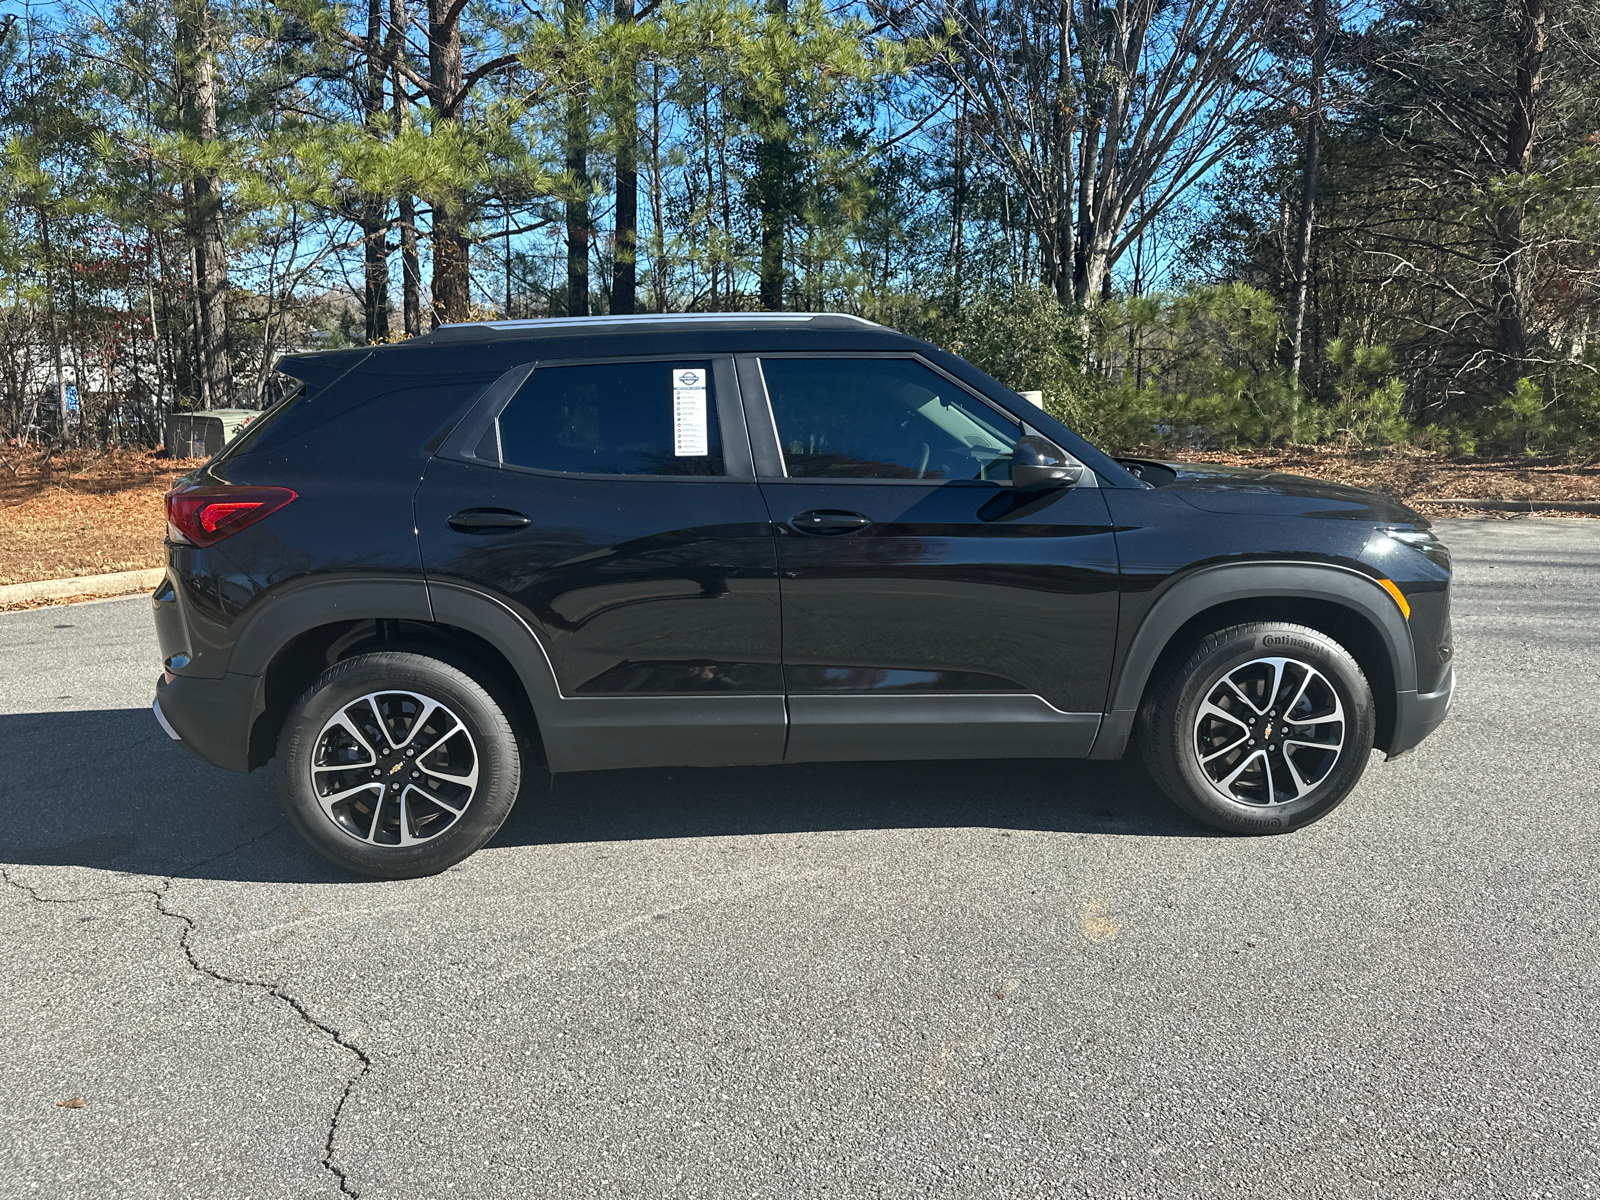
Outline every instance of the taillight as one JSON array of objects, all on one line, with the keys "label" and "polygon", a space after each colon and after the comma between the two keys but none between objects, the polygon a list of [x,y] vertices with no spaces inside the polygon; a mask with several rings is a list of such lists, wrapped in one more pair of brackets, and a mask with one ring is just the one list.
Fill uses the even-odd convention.
[{"label": "taillight", "polygon": [[202,547],[214,544],[271,514],[297,498],[297,493],[290,488],[263,486],[228,486],[180,487],[168,492],[166,501],[169,535],[173,540]]}]

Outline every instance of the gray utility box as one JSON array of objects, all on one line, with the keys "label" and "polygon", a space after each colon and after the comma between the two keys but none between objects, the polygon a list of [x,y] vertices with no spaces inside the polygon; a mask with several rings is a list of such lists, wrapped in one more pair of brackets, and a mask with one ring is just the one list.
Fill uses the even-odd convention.
[{"label": "gray utility box", "polygon": [[171,413],[167,419],[165,437],[166,451],[173,458],[209,458],[217,453],[242,429],[262,414],[258,411],[245,409],[214,409]]}]

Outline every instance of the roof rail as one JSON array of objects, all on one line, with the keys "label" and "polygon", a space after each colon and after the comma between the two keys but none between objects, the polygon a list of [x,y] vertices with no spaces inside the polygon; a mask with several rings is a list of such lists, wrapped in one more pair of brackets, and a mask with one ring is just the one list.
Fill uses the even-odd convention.
[{"label": "roof rail", "polygon": [[823,318],[849,321],[873,328],[882,328],[878,323],[851,314],[795,312],[720,312],[716,313],[662,313],[577,317],[562,317],[504,320],[494,320],[441,324],[439,330],[454,330],[475,328],[494,329],[534,329],[636,323],[701,323],[767,321],[780,322],[800,322]]}]

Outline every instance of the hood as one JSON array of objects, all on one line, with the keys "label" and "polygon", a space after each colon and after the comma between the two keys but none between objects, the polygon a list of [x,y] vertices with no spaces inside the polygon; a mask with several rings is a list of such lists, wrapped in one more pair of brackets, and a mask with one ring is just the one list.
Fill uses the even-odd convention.
[{"label": "hood", "polygon": [[1426,529],[1430,522],[1397,500],[1378,492],[1287,473],[1208,463],[1188,463],[1148,459],[1118,460],[1147,482],[1175,495],[1194,507],[1209,512],[1243,515],[1272,516],[1289,515],[1414,525]]}]

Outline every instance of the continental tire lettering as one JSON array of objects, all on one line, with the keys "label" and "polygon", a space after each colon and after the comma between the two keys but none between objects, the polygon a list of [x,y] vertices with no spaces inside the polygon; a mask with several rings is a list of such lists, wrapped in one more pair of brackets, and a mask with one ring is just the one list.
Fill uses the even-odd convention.
[{"label": "continental tire lettering", "polygon": [[1286,823],[1280,818],[1260,818],[1238,817],[1239,823],[1247,826],[1266,829],[1277,829],[1286,828]]},{"label": "continental tire lettering", "polygon": [[1321,648],[1315,643],[1303,638],[1284,634],[1269,634],[1262,637],[1261,642],[1263,648],[1272,647],[1295,647],[1307,650],[1317,650]]}]

